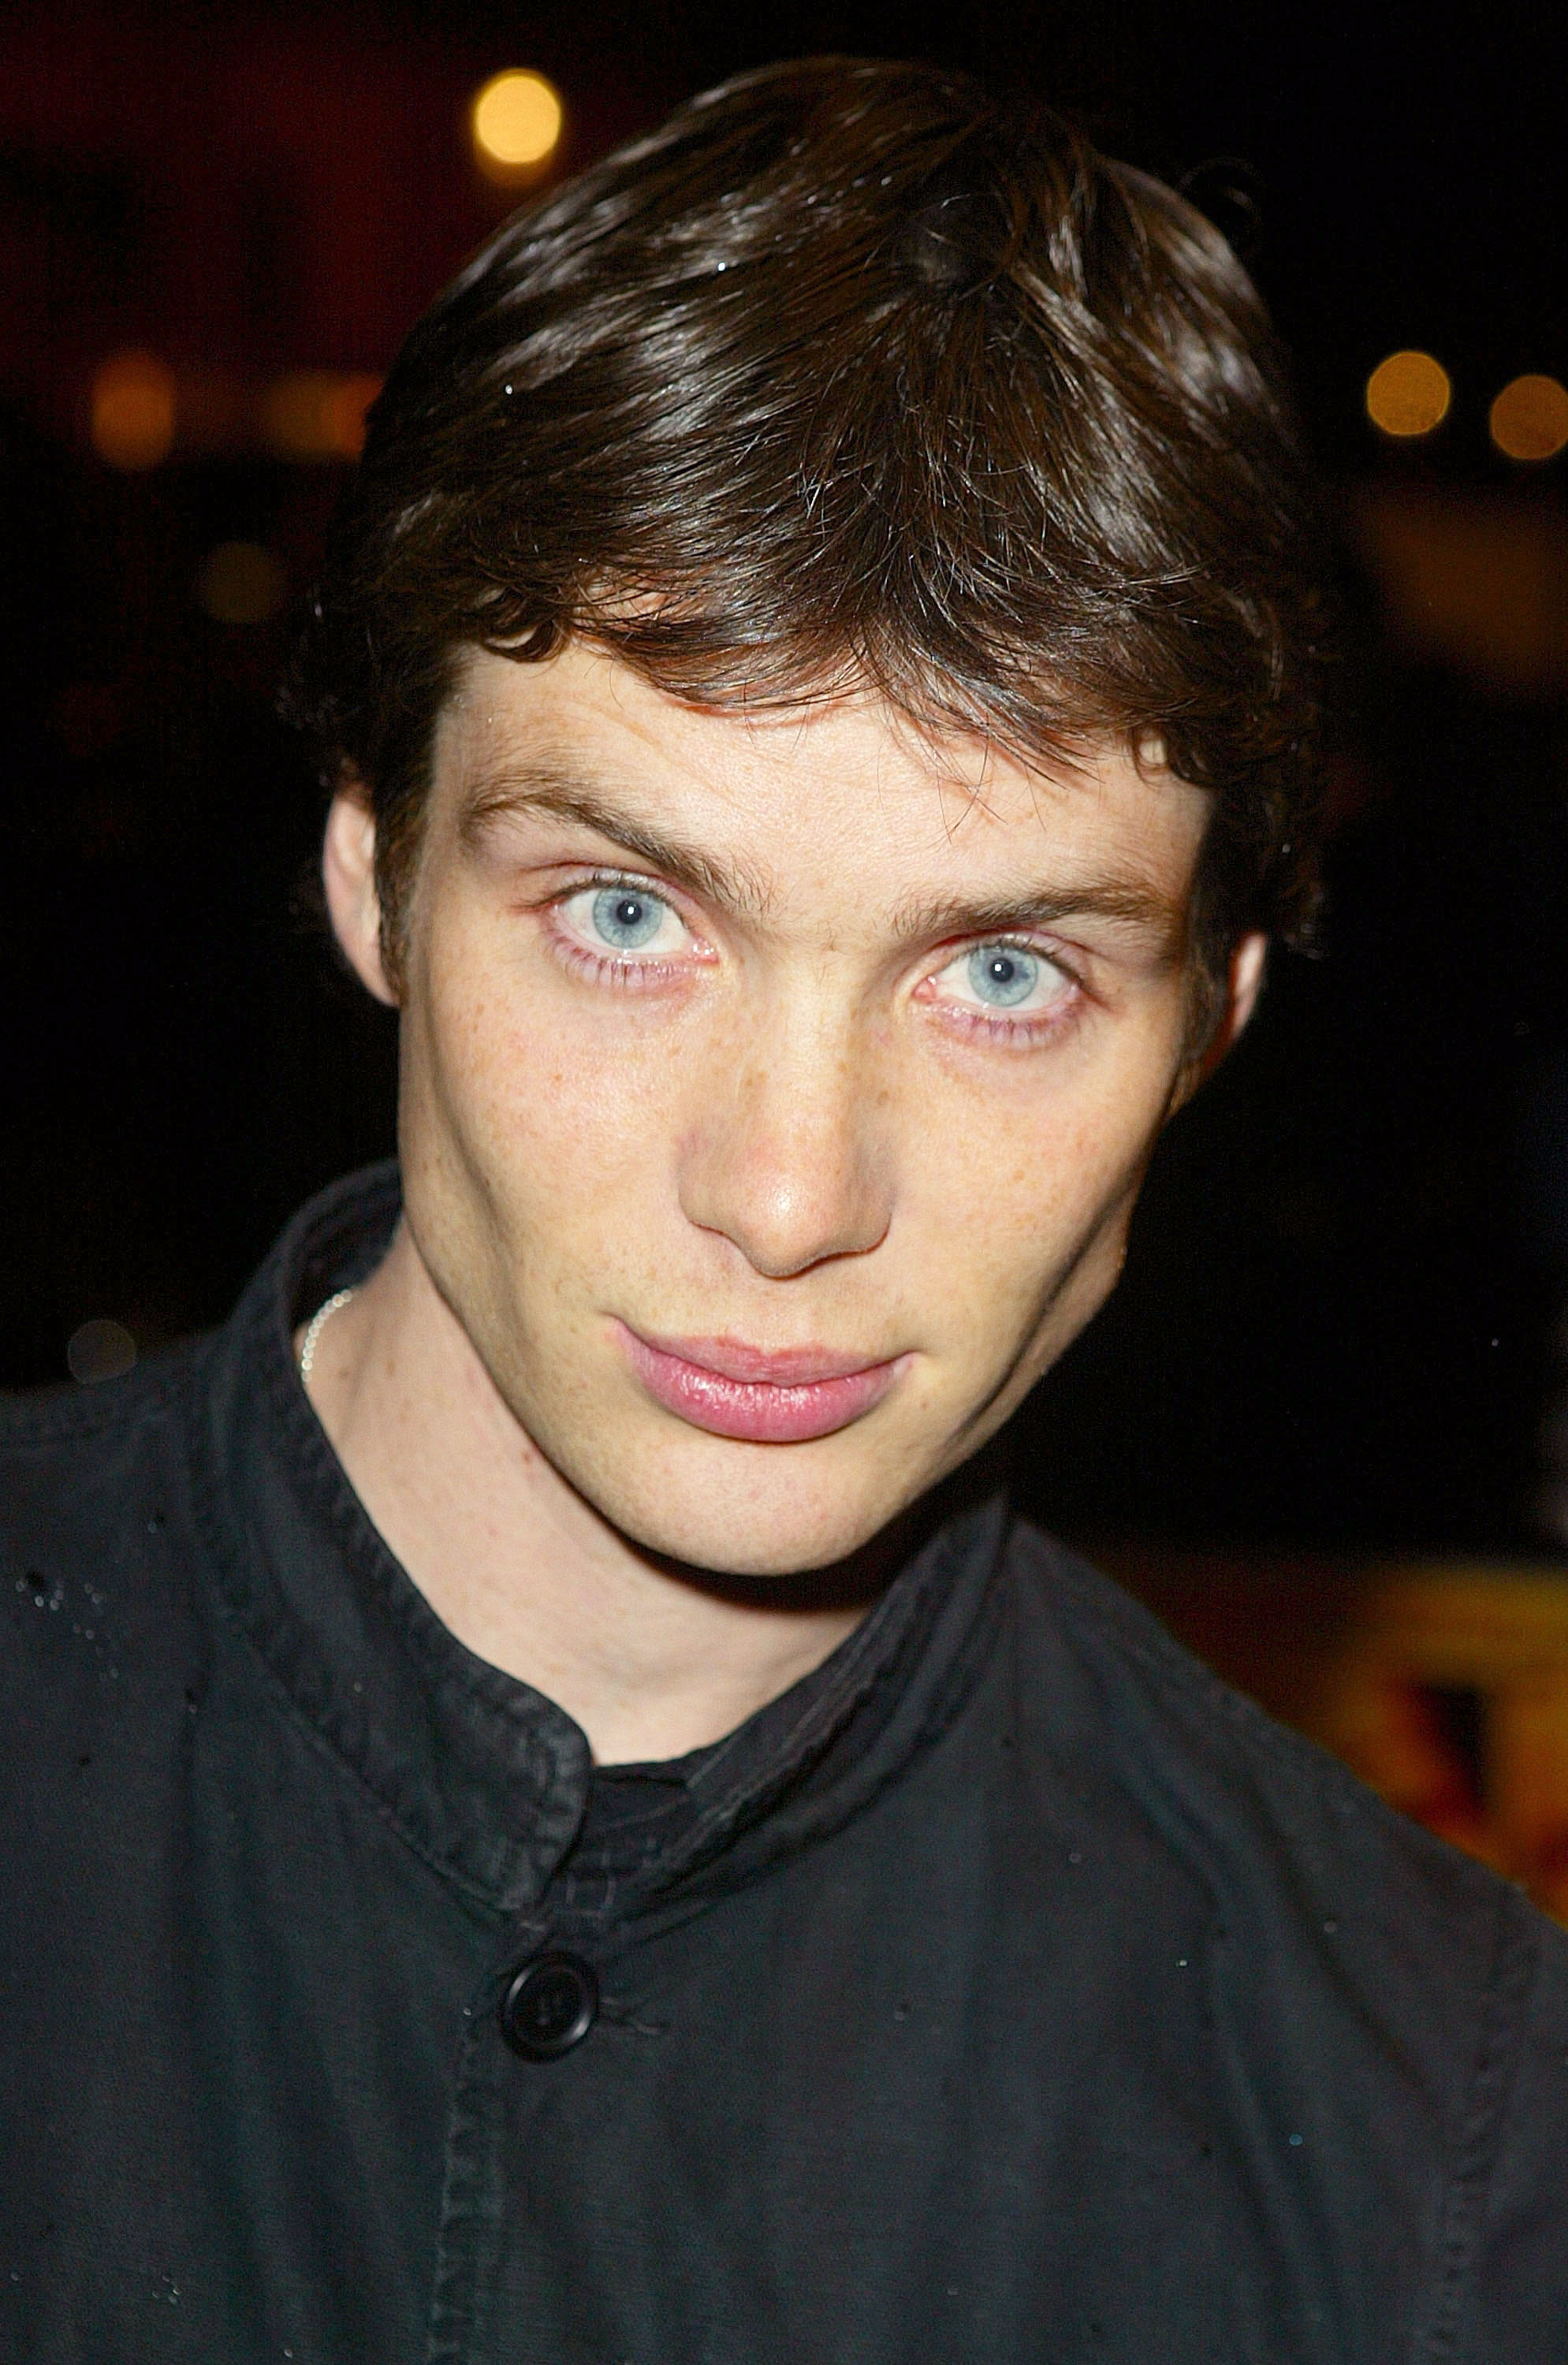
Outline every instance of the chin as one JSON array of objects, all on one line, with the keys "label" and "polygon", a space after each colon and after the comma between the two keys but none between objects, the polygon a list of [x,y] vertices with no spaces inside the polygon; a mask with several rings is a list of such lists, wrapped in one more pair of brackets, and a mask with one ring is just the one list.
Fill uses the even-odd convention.
[{"label": "chin", "polygon": [[881,1490],[814,1488],[782,1472],[771,1484],[682,1489],[678,1498],[658,1484],[605,1490],[589,1497],[624,1536],[642,1550],[698,1571],[755,1580],[784,1580],[834,1566],[865,1549],[907,1508],[912,1496]]}]

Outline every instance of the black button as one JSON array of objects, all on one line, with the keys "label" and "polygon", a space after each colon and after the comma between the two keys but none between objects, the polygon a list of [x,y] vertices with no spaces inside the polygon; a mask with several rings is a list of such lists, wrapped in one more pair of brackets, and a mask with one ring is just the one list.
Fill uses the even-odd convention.
[{"label": "black button", "polygon": [[592,1967],[574,1954],[560,1949],[542,1954],[518,1970],[508,1984],[499,2007],[500,2026],[507,2042],[520,2056],[535,2060],[552,2059],[566,2053],[580,2042],[594,2023],[599,2006],[598,1980]]}]

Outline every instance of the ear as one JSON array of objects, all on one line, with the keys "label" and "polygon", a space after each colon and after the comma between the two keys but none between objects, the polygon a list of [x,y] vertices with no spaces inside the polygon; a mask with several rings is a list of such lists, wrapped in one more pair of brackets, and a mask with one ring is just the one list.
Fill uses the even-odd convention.
[{"label": "ear", "polygon": [[1250,1019],[1260,993],[1266,970],[1268,936],[1260,932],[1251,932],[1240,938],[1233,949],[1227,975],[1224,1004],[1217,1026],[1200,1060],[1194,1084],[1212,1074],[1233,1046]]},{"label": "ear", "polygon": [[1225,1048],[1229,1048],[1249,1023],[1260,996],[1265,976],[1269,939],[1262,932],[1252,932],[1240,939],[1233,953],[1229,975]]},{"label": "ear", "polygon": [[347,775],[333,797],[326,825],[322,860],[323,887],[335,937],[346,959],[370,992],[386,1005],[397,1006],[398,997],[387,977],[381,948],[381,913],[375,880],[376,827],[368,790],[357,776]]},{"label": "ear", "polygon": [[1256,931],[1239,938],[1232,951],[1219,1017],[1209,1037],[1188,1059],[1180,1072],[1170,1113],[1184,1105],[1215,1071],[1237,1040],[1255,1009],[1265,976],[1268,937]]}]

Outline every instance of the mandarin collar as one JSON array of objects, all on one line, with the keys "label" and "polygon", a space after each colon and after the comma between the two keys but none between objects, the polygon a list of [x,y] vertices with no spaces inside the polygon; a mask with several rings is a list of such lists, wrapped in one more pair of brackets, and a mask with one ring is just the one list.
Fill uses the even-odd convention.
[{"label": "mandarin collar", "polygon": [[[513,1916],[532,1910],[581,1833],[595,1775],[586,1735],[554,1701],[472,1653],[440,1620],[369,1520],[306,1395],[294,1361],[293,1332],[331,1293],[364,1279],[384,1254],[401,1207],[398,1171],[389,1162],[350,1176],[306,1205],[289,1226],[202,1361],[196,1451],[196,1497],[224,1599],[270,1677],[415,1852],[476,1906]],[[970,1476],[961,1505],[895,1577],[861,1624],[821,1665],[711,1747],[642,1772],[670,1785],[676,1810],[654,1817],[634,1878],[616,1884],[624,1911],[655,1907],[674,1890],[726,1885],[846,1819],[943,1728],[973,1670],[983,1632],[993,1621],[1005,1508]],[[569,1873],[598,1889],[591,1833]]]}]

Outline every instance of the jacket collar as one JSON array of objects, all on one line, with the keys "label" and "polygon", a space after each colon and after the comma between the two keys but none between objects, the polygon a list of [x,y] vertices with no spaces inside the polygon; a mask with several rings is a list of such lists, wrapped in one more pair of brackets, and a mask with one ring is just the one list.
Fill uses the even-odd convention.
[{"label": "jacket collar", "polygon": [[565,1862],[569,1885],[633,1913],[742,1878],[842,1823],[937,1734],[967,1689],[993,1620],[1004,1508],[969,1478],[952,1509],[852,1634],[814,1671],[713,1747],[655,1770],[669,1792],[630,1877],[597,1880],[605,1843],[585,1821],[596,1779],[584,1733],[554,1701],[471,1653],[440,1620],[369,1521],[306,1395],[294,1362],[293,1331],[330,1293],[365,1277],[384,1253],[400,1206],[397,1169],[386,1164],[349,1177],[306,1205],[286,1232],[202,1361],[195,1444],[196,1507],[226,1608],[248,1638],[288,1713],[302,1718],[410,1847],[476,1905],[512,1916],[532,1910]]}]

